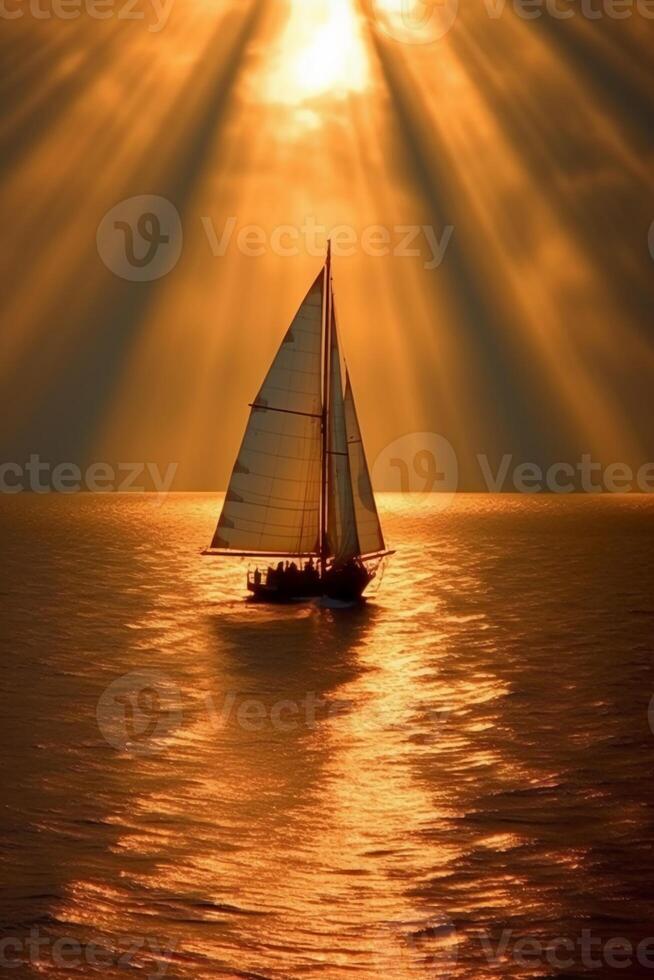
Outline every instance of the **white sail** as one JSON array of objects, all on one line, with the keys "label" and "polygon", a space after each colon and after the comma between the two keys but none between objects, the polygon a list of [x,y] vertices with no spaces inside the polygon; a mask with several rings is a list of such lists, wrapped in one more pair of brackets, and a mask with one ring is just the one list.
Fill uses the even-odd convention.
[{"label": "white sail", "polygon": [[306,554],[318,552],[321,481],[321,352],[324,273],[321,272],[303,301],[284,339],[252,407],[245,434],[236,461],[211,547],[239,552],[258,552],[266,554]]},{"label": "white sail", "polygon": [[360,554],[370,554],[385,550],[385,546],[366,459],[349,377],[346,372],[346,385],[344,405],[350,472]]},{"label": "white sail", "polygon": [[332,316],[330,354],[330,377],[328,423],[329,432],[328,445],[329,460],[328,475],[328,536],[329,552],[334,558],[335,565],[344,562],[360,553],[357,531],[348,452],[340,359],[335,317]]}]

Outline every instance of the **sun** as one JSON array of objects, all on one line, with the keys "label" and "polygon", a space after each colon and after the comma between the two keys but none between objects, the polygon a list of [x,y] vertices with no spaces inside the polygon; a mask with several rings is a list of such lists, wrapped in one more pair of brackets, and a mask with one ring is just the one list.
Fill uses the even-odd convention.
[{"label": "sun", "polygon": [[349,94],[365,90],[369,83],[369,64],[358,17],[353,8],[350,0],[290,0],[289,18],[276,44],[262,83],[262,97],[265,101],[297,106],[323,97],[344,98]]}]

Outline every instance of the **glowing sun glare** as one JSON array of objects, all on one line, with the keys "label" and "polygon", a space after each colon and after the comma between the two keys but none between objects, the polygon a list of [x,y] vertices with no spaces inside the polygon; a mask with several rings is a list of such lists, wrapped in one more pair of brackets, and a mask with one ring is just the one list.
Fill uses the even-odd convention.
[{"label": "glowing sun glare", "polygon": [[341,98],[352,92],[362,91],[368,83],[368,62],[358,19],[351,5],[351,0],[291,0],[289,18],[277,43],[273,57],[262,86],[265,101],[296,105],[325,96]]}]

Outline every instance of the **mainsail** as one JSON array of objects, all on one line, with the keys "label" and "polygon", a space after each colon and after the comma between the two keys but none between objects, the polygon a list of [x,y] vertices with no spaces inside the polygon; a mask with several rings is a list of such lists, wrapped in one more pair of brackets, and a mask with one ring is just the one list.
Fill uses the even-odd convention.
[{"label": "mainsail", "polygon": [[329,428],[328,453],[329,457],[328,480],[328,539],[329,551],[338,565],[360,553],[357,531],[348,452],[340,357],[335,318],[332,313],[330,353],[330,375],[328,420]]},{"label": "mainsail", "polygon": [[346,386],[344,402],[344,408],[349,464],[359,547],[361,554],[365,555],[385,551],[385,546],[366,459],[349,376],[346,371]]},{"label": "mainsail", "polygon": [[321,355],[324,273],[321,272],[304,299],[283,341],[251,409],[251,413],[229,484],[223,508],[211,547],[234,552],[292,555],[318,553],[321,480]]}]

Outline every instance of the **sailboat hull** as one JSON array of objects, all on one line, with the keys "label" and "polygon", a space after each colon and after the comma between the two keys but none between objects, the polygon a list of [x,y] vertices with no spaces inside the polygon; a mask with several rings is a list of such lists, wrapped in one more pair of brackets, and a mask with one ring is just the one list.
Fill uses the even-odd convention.
[{"label": "sailboat hull", "polygon": [[314,586],[298,588],[290,588],[282,586],[270,586],[263,584],[255,584],[248,580],[247,587],[251,594],[251,601],[273,603],[288,603],[305,601],[323,595],[322,583],[318,583]]},{"label": "sailboat hull", "polygon": [[374,572],[369,571],[361,562],[353,562],[340,569],[327,570],[323,585],[323,593],[330,598],[345,601],[353,601],[361,598],[368,584],[374,576]]},{"label": "sailboat hull", "polygon": [[278,581],[273,584],[255,581],[248,575],[247,588],[252,594],[251,599],[258,602],[281,603],[297,602],[323,596],[336,600],[349,603],[360,600],[366,588],[375,575],[375,571],[369,569],[361,562],[352,562],[341,568],[329,568],[323,577],[318,577],[313,581],[297,581],[305,576],[297,576],[295,581]]}]

